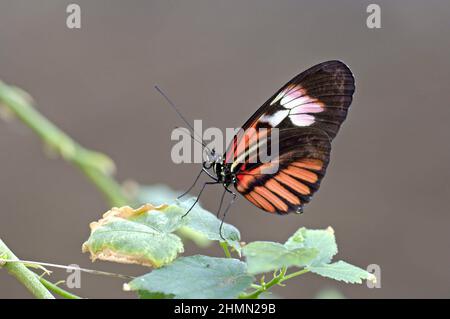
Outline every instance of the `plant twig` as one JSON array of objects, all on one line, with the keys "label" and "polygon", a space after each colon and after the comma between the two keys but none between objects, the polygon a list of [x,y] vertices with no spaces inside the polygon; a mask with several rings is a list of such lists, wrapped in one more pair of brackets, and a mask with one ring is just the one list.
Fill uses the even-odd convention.
[{"label": "plant twig", "polygon": [[39,280],[47,289],[60,296],[67,299],[82,299],[82,298],[63,289],[57,285],[51,282],[36,274],[36,275],[39,279]]},{"label": "plant twig", "polygon": [[224,251],[225,254],[227,258],[231,258],[232,257],[230,252],[228,248],[228,244],[225,242],[220,242],[220,245]]},{"label": "plant twig", "polygon": [[285,276],[284,277],[282,280],[282,282],[290,279],[301,275],[306,273],[310,271],[307,269],[302,269],[298,271]]},{"label": "plant twig", "polygon": [[[23,263],[11,262],[1,262],[0,267],[3,267],[29,290],[34,297],[41,299],[54,299],[54,297],[40,281],[36,274],[28,269]],[[19,260],[0,238],[0,256],[5,257],[9,260]]]},{"label": "plant twig", "polygon": [[77,267],[73,266],[68,266],[57,264],[42,262],[24,260],[14,259],[5,259],[0,257],[0,263],[4,262],[5,263],[20,263],[26,265],[26,264],[33,265],[37,265],[50,267],[66,269],[71,270],[76,270],[88,273],[95,275],[100,275],[119,278],[128,280],[136,278],[132,276],[115,273],[108,272]]},{"label": "plant twig", "polygon": [[111,175],[115,169],[114,162],[104,154],[92,151],[85,148],[76,142],[41,114],[33,107],[31,99],[28,94],[18,88],[7,85],[0,81],[0,107],[6,107],[7,110],[18,118],[38,135],[46,145],[57,152],[63,158],[67,161],[78,167],[87,177],[104,195],[110,204],[114,206],[123,206],[129,203],[129,200],[122,190],[121,187]]},{"label": "plant twig", "polygon": [[96,169],[88,166],[78,163],[76,164],[79,168],[86,176],[97,188],[97,189],[103,193],[109,203],[113,206],[121,207],[131,203],[130,201],[124,194],[121,187],[111,176],[107,175]]},{"label": "plant twig", "polygon": [[296,272],[286,275],[287,268],[283,267],[280,271],[278,275],[274,275],[273,279],[272,280],[257,287],[252,285],[253,288],[256,288],[256,290],[250,293],[246,294],[242,294],[238,297],[241,299],[256,299],[264,292],[265,292],[275,285],[280,285],[285,281],[301,275],[310,271],[307,269],[302,269]]}]

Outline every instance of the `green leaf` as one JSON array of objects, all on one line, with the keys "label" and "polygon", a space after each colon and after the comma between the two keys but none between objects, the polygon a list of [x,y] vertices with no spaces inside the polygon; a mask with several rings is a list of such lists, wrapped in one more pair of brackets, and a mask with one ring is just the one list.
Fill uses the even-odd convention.
[{"label": "green leaf", "polygon": [[375,282],[377,278],[372,274],[360,268],[347,263],[343,261],[339,261],[334,263],[318,265],[307,267],[312,272],[320,275],[326,277],[336,280],[341,281],[348,283],[357,283],[361,284],[363,280],[369,280]]},{"label": "green leaf", "polygon": [[293,266],[302,267],[307,265],[317,256],[318,252],[315,248],[298,248],[290,249],[284,245],[278,243],[258,241],[250,243],[243,248],[243,253],[246,257],[249,273],[254,274],[267,272],[279,269],[283,267],[288,267]]},{"label": "green leaf", "polygon": [[236,259],[226,258],[219,258],[198,255],[187,257],[181,257],[171,264],[135,279],[126,285],[126,290],[132,290],[138,292],[138,296],[155,296],[155,294],[160,294],[159,296],[171,297],[176,299],[207,298],[234,298],[252,285],[253,277],[247,273],[246,264]]},{"label": "green leaf", "polygon": [[[143,290],[137,290],[136,293],[140,299],[172,299],[175,297],[172,295],[168,295],[161,293],[154,293]],[[127,289],[129,290],[128,286],[127,288]]]},{"label": "green leaf", "polygon": [[[128,182],[125,186],[127,191],[138,205],[142,205],[146,203],[151,203],[154,205],[161,205],[169,203],[172,204],[177,204],[176,198],[183,192],[178,192],[163,184],[149,185],[139,185],[133,182]],[[207,247],[211,245],[212,241],[208,239],[205,235],[192,229],[183,226],[176,231],[182,236],[180,237],[192,240],[198,247]],[[186,212],[186,208],[182,208],[179,204],[178,207]]]},{"label": "green leaf", "polygon": [[[160,212],[151,210],[155,207],[149,206],[144,206],[137,210],[134,210],[128,207],[124,207],[120,209],[114,209],[105,214],[103,218],[98,222],[91,223],[91,234],[89,238],[83,245],[83,252],[90,252],[92,261],[98,259],[124,263],[135,263],[156,268],[171,262],[176,258],[178,254],[184,252],[183,243],[179,237],[170,233],[171,228],[166,226],[171,224],[158,223],[162,218],[167,217]],[[132,219],[145,214],[150,214],[153,212],[152,218],[148,218],[139,217],[139,221]]]},{"label": "green leaf", "polygon": [[156,207],[150,205],[151,209],[143,213],[139,214],[135,214],[127,217],[128,220],[138,223],[146,225],[151,225],[151,227],[156,229],[161,232],[169,233],[174,232],[185,224],[187,221],[182,218],[184,211],[183,209],[177,206],[173,205],[163,205]]},{"label": "green leaf", "polygon": [[[83,245],[83,252],[90,252],[92,261],[98,259],[124,263],[134,263],[157,268],[170,263],[185,250],[181,238],[175,233],[193,233],[208,240],[222,241],[219,234],[220,222],[215,216],[199,206],[193,209],[187,216],[183,217],[186,212],[186,208],[177,202],[176,204],[162,205],[157,207],[147,204],[135,210],[129,207],[115,208],[104,214],[103,218],[97,222],[91,223],[91,234],[89,238]],[[223,234],[227,243],[239,252],[240,246],[239,242],[240,236],[239,231],[234,227],[228,224],[223,224]]]},{"label": "green leaf", "polygon": [[305,228],[301,228],[295,232],[285,243],[284,246],[289,249],[293,249],[300,248],[304,247],[303,242],[304,242],[304,238],[303,234],[306,230]]},{"label": "green leaf", "polygon": [[[222,226],[222,239],[220,232],[220,226],[222,222],[215,215],[204,209],[198,204],[197,204],[186,217],[187,221],[180,230],[186,229],[185,230],[200,234],[210,240],[217,241],[226,241],[228,245],[240,253],[241,249],[240,242],[240,233],[237,228],[232,225],[225,223]],[[179,206],[183,208],[185,213],[193,204],[192,199],[178,203]]]},{"label": "green leaf", "polygon": [[190,240],[194,242],[197,246],[204,248],[211,246],[212,242],[214,241],[209,240],[206,236],[201,233],[195,231],[186,227],[182,227],[177,230],[177,234],[179,234],[181,238]]},{"label": "green leaf", "polygon": [[330,227],[325,230],[311,230],[304,228],[299,229],[283,244],[271,242],[254,242],[247,245],[243,248],[243,253],[246,257],[250,273],[261,273],[279,269],[283,267],[292,267],[290,266],[302,267],[320,264],[329,263],[337,252],[337,246],[335,240],[333,229]]},{"label": "green leaf", "polygon": [[334,231],[330,226],[326,230],[311,230],[304,228],[300,228],[285,244],[286,247],[293,248],[312,248],[317,249],[318,253],[315,259],[311,261],[310,265],[326,264],[331,262],[333,256],[337,254],[338,250],[337,245],[335,240]]},{"label": "green leaf", "polygon": [[[212,213],[201,207],[199,202],[194,207],[184,219],[182,226],[176,231],[183,236],[190,239],[200,246],[207,246],[210,241],[224,241],[221,237],[219,232],[221,221]],[[195,199],[191,196],[187,195],[183,200],[175,200],[179,193],[164,185],[154,185],[152,186],[134,186],[129,188],[134,188],[134,196],[139,204],[150,203],[153,205],[161,205],[169,202],[170,204],[166,211],[176,214],[180,217],[186,213],[194,203]],[[240,234],[236,227],[226,223],[222,225],[222,234],[229,246],[240,252]]]}]

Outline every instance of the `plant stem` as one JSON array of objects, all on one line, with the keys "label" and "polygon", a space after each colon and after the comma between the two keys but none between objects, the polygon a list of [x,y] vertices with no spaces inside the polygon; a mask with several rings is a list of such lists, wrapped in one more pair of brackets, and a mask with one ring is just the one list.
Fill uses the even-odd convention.
[{"label": "plant stem", "polygon": [[103,194],[106,198],[109,203],[113,206],[119,207],[124,206],[130,203],[130,201],[124,194],[120,185],[112,178],[95,169],[90,167],[77,164],[79,168],[87,177]]},{"label": "plant stem", "polygon": [[64,298],[69,299],[82,299],[82,298],[63,289],[49,281],[48,281],[42,277],[36,275],[39,279],[40,282],[48,289],[54,293]]},{"label": "plant stem", "polygon": [[286,267],[283,267],[278,275],[274,276],[272,280],[267,283],[262,284],[260,288],[251,293],[247,294],[243,294],[238,297],[241,299],[257,299],[261,294],[269,289],[273,286],[280,283],[286,272]]},{"label": "plant stem", "polygon": [[307,269],[303,269],[298,271],[285,276],[284,277],[281,282],[288,280],[295,277],[299,276],[308,272],[310,271]]},{"label": "plant stem", "polygon": [[114,163],[110,158],[103,154],[89,150],[77,143],[36,110],[32,105],[31,98],[24,92],[18,88],[7,85],[0,81],[0,106],[5,107],[38,135],[46,145],[58,153],[61,157],[79,168],[87,177],[104,195],[110,204],[114,206],[123,206],[130,202],[122,191],[121,187],[111,175],[115,168]]},{"label": "plant stem", "polygon": [[301,275],[310,271],[307,269],[303,269],[293,273],[286,275],[287,268],[283,267],[278,275],[274,276],[272,280],[267,283],[263,284],[258,288],[254,291],[248,294],[242,294],[238,297],[241,299],[256,299],[264,292],[265,292],[271,288],[272,286],[283,283],[285,281]]},{"label": "plant stem", "polygon": [[[54,297],[40,281],[34,272],[30,271],[26,266],[21,263],[10,263],[6,262],[2,267],[4,268],[20,282],[31,292],[34,297],[41,299],[54,299]],[[0,238],[0,255],[7,258],[7,259],[18,260],[18,259]]]},{"label": "plant stem", "polygon": [[220,245],[224,251],[225,254],[227,258],[231,258],[232,257],[227,244],[226,242],[220,242]]},{"label": "plant stem", "polygon": [[44,266],[64,269],[71,270],[80,271],[95,275],[99,275],[112,277],[119,278],[127,280],[134,279],[135,277],[127,275],[96,270],[78,267],[73,266],[69,266],[57,264],[43,262],[23,260],[9,260],[4,258],[0,258],[0,264],[1,262],[12,263],[21,263],[25,265],[38,265],[44,267]]},{"label": "plant stem", "polygon": [[[92,151],[85,148],[76,142],[41,114],[33,107],[31,99],[28,94],[18,88],[7,85],[0,81],[0,108],[4,107],[35,132],[45,144],[67,161],[80,169],[105,197],[112,206],[123,206],[129,203],[129,199],[124,193],[119,183],[111,176],[115,167],[114,162],[104,154]],[[67,298],[78,297],[69,293],[42,278],[37,277],[35,273],[31,271],[22,262],[6,262],[4,267],[24,285],[36,298],[55,298],[45,287]],[[18,260],[5,244],[0,239],[0,257],[7,257],[3,259]]]}]

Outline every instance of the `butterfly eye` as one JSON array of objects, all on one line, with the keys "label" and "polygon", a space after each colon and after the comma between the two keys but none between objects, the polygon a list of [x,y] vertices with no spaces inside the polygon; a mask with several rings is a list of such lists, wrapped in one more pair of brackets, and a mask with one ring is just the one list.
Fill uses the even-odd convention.
[{"label": "butterfly eye", "polygon": [[210,153],[208,157],[208,161],[211,163],[211,167],[213,162],[214,163],[218,161],[219,160],[219,156],[216,153],[215,148],[213,148]]},{"label": "butterfly eye", "polygon": [[209,169],[211,168],[213,164],[211,162],[205,161],[203,163],[203,168],[208,170]]}]

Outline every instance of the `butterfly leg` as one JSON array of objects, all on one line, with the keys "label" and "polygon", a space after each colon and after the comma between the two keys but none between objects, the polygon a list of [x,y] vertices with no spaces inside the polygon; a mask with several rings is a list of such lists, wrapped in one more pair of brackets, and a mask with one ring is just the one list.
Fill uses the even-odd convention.
[{"label": "butterfly leg", "polygon": [[199,179],[202,174],[202,173],[206,173],[206,174],[217,182],[218,181],[217,178],[207,171],[206,169],[202,168],[202,169],[197,176],[193,184],[183,193],[176,198],[179,199],[183,197],[189,193],[194,187],[197,183]]},{"label": "butterfly leg", "polygon": [[222,234],[222,230],[225,218],[229,210],[236,200],[237,196],[237,194],[225,187],[225,191],[231,194],[232,194],[232,198],[225,210],[223,214],[223,215],[219,229],[220,236],[225,242],[226,240]]},{"label": "butterfly leg", "polygon": [[212,185],[220,183],[216,181],[213,182],[205,182],[202,187],[194,203],[193,204],[189,209],[182,217],[183,219],[186,215],[190,214],[189,213],[194,207],[198,202],[204,190],[207,185]]},{"label": "butterfly leg", "polygon": [[204,171],[203,169],[202,169],[197,176],[193,184],[183,193],[176,198],[179,199],[183,197],[189,193],[194,187],[198,181],[200,177]]},{"label": "butterfly leg", "polygon": [[217,209],[216,217],[218,218],[220,214],[220,213],[223,203],[226,192],[227,194],[227,189],[225,188],[223,193],[222,194],[218,210]]}]

